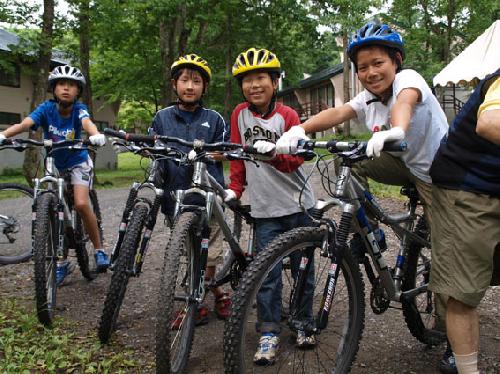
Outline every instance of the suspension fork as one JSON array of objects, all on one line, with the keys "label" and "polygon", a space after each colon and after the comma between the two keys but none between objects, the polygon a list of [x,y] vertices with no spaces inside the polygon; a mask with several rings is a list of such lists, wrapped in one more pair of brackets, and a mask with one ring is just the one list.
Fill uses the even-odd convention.
[{"label": "suspension fork", "polygon": [[121,246],[125,235],[131,212],[134,206],[135,201],[137,197],[140,183],[134,182],[127,198],[126,204],[124,209],[119,227],[117,239],[111,253],[111,262],[114,263],[118,257]]},{"label": "suspension fork", "polygon": [[160,207],[163,194],[163,189],[155,189],[155,198],[151,209],[148,216],[145,226],[145,231],[141,243],[139,250],[136,255],[134,263],[134,275],[137,275],[141,273],[142,267],[152,234],[154,227],[156,223],[158,212]]},{"label": "suspension fork", "polygon": [[353,215],[356,207],[352,204],[348,203],[343,206],[343,210],[337,232],[334,240],[328,243],[331,261],[331,263],[320,306],[320,310],[318,314],[316,327],[320,330],[326,328],[328,322],[328,318],[332,305],[338,278],[340,272],[344,254],[347,249],[347,240],[351,227]]}]

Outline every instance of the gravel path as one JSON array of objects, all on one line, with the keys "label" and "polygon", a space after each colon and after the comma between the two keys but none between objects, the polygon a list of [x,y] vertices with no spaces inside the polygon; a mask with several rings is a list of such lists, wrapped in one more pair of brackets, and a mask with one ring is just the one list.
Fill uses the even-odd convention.
[{"label": "gravel path", "polygon": [[[445,346],[430,349],[415,340],[408,331],[400,310],[392,308],[382,315],[374,315],[369,307],[369,290],[367,289],[366,325],[357,358],[352,371],[359,374],[384,373],[439,373],[435,368]],[[124,347],[135,350],[134,356],[143,364],[139,372],[152,372],[154,359],[154,314],[157,298],[157,289],[168,232],[160,218],[156,227],[141,277],[130,281],[124,303],[119,318],[119,324],[112,344],[105,348],[108,352],[118,351]],[[58,292],[58,313],[66,319],[75,321],[75,329],[81,334],[96,331],[110,277],[109,272],[89,284],[76,270]],[[500,312],[500,286],[489,290],[480,308],[481,318],[481,340],[480,367],[487,373],[500,373],[500,326],[498,319]],[[196,329],[195,340],[189,366],[189,373],[222,373],[222,340],[223,322],[216,319],[212,311],[209,324]],[[32,264],[27,264],[0,267],[0,297],[13,296],[25,303],[33,305]],[[112,247],[128,189],[113,189],[98,191],[104,222],[105,242],[108,249]],[[391,212],[403,209],[402,201],[395,199],[383,199],[380,204]],[[396,238],[387,231],[390,249]],[[318,197],[322,196],[321,187],[316,180],[315,187]],[[214,302],[209,295],[207,302],[211,308]],[[394,250],[388,252],[394,257]]]}]

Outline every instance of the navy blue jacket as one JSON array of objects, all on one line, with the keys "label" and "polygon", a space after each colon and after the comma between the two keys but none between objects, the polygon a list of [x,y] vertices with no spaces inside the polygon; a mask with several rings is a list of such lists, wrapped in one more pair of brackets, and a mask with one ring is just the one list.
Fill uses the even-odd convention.
[{"label": "navy blue jacket", "polygon": [[[172,105],[157,112],[153,120],[150,130],[150,134],[156,134],[181,138],[187,141],[193,141],[197,139],[203,140],[208,143],[228,141],[229,137],[229,132],[225,122],[221,115],[216,111],[208,109],[202,107],[198,107],[193,114],[190,123],[186,122],[179,109],[178,105]],[[165,182],[163,186],[165,195],[164,203],[162,205],[162,212],[168,215],[172,215],[175,207],[175,203],[171,196],[171,192],[180,189],[186,189],[190,188],[192,177],[192,167],[181,166],[170,160],[162,161],[163,176]],[[225,187],[222,162],[207,165],[208,171],[222,186]],[[181,146],[173,143],[169,145],[189,153],[190,148]],[[185,201],[189,204],[203,204],[202,199]]]},{"label": "navy blue jacket", "polygon": [[483,102],[486,92],[487,83],[492,82],[500,76],[500,68],[494,73],[488,76],[480,82],[471,96],[457,116],[450,127],[448,135],[443,138],[434,159],[430,172],[433,184],[452,189],[456,189],[495,196],[500,196],[500,146],[489,141],[477,135],[476,130],[478,109]]}]

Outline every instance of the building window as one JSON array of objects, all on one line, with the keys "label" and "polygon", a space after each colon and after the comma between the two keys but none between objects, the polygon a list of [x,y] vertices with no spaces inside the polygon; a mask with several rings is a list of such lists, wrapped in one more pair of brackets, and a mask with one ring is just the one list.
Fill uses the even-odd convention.
[{"label": "building window", "polygon": [[6,86],[18,88],[20,87],[20,69],[19,65],[13,65],[12,68],[6,69],[0,66],[0,85],[2,86]]},{"label": "building window", "polygon": [[333,84],[329,83],[318,87],[311,88],[311,108],[312,114],[316,114],[320,111],[330,107],[334,107],[334,89]]},{"label": "building window", "polygon": [[21,122],[21,115],[17,113],[1,112],[0,113],[0,125],[9,125],[16,124]]}]

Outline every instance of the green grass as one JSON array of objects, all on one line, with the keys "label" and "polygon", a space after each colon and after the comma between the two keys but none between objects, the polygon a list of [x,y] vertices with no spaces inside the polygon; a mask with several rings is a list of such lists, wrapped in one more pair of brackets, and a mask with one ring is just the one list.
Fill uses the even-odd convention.
[{"label": "green grass", "polygon": [[46,329],[37,321],[35,311],[22,306],[13,299],[0,299],[0,373],[7,373],[94,373],[124,373],[138,368],[139,364],[132,357],[132,351],[121,348],[119,352],[110,352],[109,348],[102,349],[94,333],[84,336],[76,333],[74,323],[67,322],[60,318],[56,319],[55,326],[51,329]]}]

